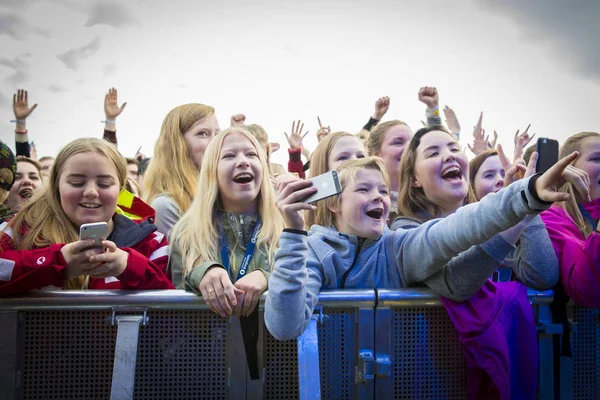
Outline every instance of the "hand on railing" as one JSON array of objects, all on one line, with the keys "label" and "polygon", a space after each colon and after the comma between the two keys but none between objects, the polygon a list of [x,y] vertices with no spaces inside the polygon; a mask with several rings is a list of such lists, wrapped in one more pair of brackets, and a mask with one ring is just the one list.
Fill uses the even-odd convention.
[{"label": "hand on railing", "polygon": [[208,269],[201,281],[199,285],[199,289],[205,302],[210,309],[224,318],[228,317],[232,314],[234,309],[238,304],[238,297],[245,293],[233,285],[226,270],[219,266],[213,266]]},{"label": "hand on railing", "polygon": [[238,297],[237,305],[234,310],[234,315],[245,317],[249,316],[253,311],[257,305],[261,295],[267,288],[267,280],[263,272],[259,270],[255,270],[236,281],[237,282],[233,285],[244,293]]}]

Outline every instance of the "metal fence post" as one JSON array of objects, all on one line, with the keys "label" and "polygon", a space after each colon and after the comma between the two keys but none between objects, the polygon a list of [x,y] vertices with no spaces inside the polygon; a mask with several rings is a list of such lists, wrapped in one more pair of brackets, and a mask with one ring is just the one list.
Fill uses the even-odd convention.
[{"label": "metal fence post", "polygon": [[22,398],[21,384],[22,372],[19,361],[23,356],[20,344],[22,335],[19,334],[20,327],[19,320],[19,314],[15,311],[2,311],[0,315],[0,386],[1,390],[0,394],[0,398],[13,399],[17,399]]},{"label": "metal fence post", "polygon": [[113,311],[113,323],[118,326],[117,334],[112,384],[111,389],[111,400],[120,400],[133,399],[139,336],[139,330],[141,325],[147,322],[146,315],[131,315],[115,316]]}]

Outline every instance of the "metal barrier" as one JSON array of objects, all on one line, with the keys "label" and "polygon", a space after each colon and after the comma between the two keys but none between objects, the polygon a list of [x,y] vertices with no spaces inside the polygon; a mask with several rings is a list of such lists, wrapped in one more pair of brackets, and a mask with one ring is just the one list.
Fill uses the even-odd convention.
[{"label": "metal barrier", "polygon": [[571,338],[572,360],[566,360],[567,379],[571,381],[567,384],[568,391],[563,397],[576,400],[587,400],[600,399],[600,308],[588,308],[574,305],[570,305],[572,317],[571,326]]},{"label": "metal barrier", "polygon": [[[261,322],[258,348],[261,379],[253,381],[248,377],[244,348],[237,318],[224,320],[207,309],[200,297],[181,291],[73,291],[33,292],[23,296],[0,299],[0,398],[19,399],[145,399],[149,398],[256,399],[368,399],[465,398],[466,366],[455,330],[437,297],[426,289],[395,290],[355,290],[323,292],[315,316],[317,341],[309,335],[303,339],[283,342],[275,341]],[[551,325],[545,325],[545,309],[552,298],[550,292],[529,292],[539,326],[540,360],[552,360]],[[552,398],[552,368],[547,368],[540,362],[540,399]],[[545,346],[546,335],[551,345]]]}]

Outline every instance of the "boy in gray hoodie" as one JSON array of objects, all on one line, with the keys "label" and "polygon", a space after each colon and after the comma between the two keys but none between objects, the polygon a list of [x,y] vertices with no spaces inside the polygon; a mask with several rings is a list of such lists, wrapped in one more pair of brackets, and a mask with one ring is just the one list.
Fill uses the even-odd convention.
[{"label": "boy in gray hoodie", "polygon": [[[337,168],[343,190],[340,195],[326,200],[328,211],[317,216],[317,224],[312,226],[308,234],[304,229],[303,210],[315,210],[314,206],[301,201],[317,191],[309,181],[288,182],[280,191],[276,202],[288,227],[280,235],[280,247],[275,256],[274,268],[269,280],[269,289],[265,306],[265,323],[270,333],[279,340],[287,340],[297,337],[303,333],[318,302],[318,295],[321,289],[350,288],[398,288],[407,287],[423,281],[441,269],[457,254],[515,225],[528,215],[538,213],[548,208],[553,202],[565,200],[569,195],[553,190],[564,181],[563,172],[567,165],[577,157],[577,152],[561,160],[544,174],[519,181],[495,194],[488,195],[480,202],[465,206],[447,218],[428,221],[416,229],[391,231],[387,227],[386,222],[390,208],[389,181],[382,161],[376,157],[347,161]],[[448,294],[454,290],[448,281]]]}]

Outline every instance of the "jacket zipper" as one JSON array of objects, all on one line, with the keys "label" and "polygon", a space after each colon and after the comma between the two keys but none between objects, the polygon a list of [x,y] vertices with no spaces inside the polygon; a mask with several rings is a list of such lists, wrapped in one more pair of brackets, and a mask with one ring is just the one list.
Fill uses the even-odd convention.
[{"label": "jacket zipper", "polygon": [[349,274],[355,266],[357,262],[361,249],[366,239],[362,238],[358,238],[358,245],[355,254],[353,262],[349,269],[343,274],[340,285],[340,288],[343,289],[345,288],[346,281]]}]

